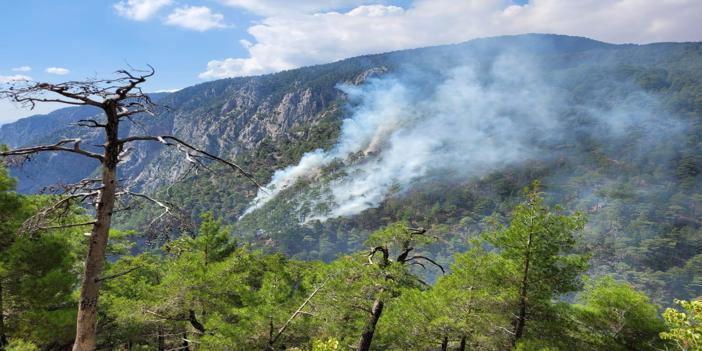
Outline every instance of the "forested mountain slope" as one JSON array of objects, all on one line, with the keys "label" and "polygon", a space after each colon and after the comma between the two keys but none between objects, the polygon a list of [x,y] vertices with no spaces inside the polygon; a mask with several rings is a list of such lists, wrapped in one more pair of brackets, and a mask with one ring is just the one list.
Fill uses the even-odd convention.
[{"label": "forested mountain slope", "polygon": [[[543,182],[548,200],[588,214],[585,241],[593,256],[593,272],[614,273],[645,288],[656,300],[668,303],[671,297],[689,298],[702,294],[702,221],[702,53],[701,43],[664,43],[645,45],[612,45],[583,38],[549,35],[526,35],[475,40],[467,43],[353,58],[330,64],[292,70],[264,76],[236,78],[208,82],[165,95],[159,101],[165,108],[154,118],[146,118],[123,134],[172,134],[220,156],[241,161],[263,184],[270,181],[274,196],[258,195],[255,207],[250,207],[258,191],[245,181],[225,173],[183,176],[187,170],[172,151],[151,145],[133,151],[122,175],[124,180],[197,213],[210,209],[234,225],[234,233],[261,246],[284,252],[295,258],[331,260],[340,253],[358,250],[370,231],[402,218],[429,229],[442,240],[428,248],[446,262],[454,252],[466,249],[466,240],[492,220],[502,221],[516,201],[520,189],[536,178]],[[48,163],[48,158],[37,158],[14,173],[22,192],[34,192],[58,179],[62,182],[76,181],[94,170],[94,165],[71,159]],[[0,127],[0,142],[16,146],[71,136],[75,129],[46,127],[47,117],[62,124],[90,111],[67,109],[42,117],[33,117]],[[148,215],[148,210],[122,216],[122,225],[138,227]],[[88,141],[99,141],[89,135],[78,135]],[[368,189],[362,195],[347,189]],[[239,221],[247,208],[252,210]]]},{"label": "forested mountain slope", "polygon": [[[297,127],[306,127],[316,123],[339,108],[346,95],[336,87],[340,84],[359,84],[368,78],[407,67],[416,67],[429,75],[438,73],[448,67],[464,64],[467,60],[486,59],[497,56],[506,48],[527,52],[547,58],[557,55],[587,52],[586,60],[592,55],[604,55],[610,51],[629,50],[638,51],[636,46],[616,46],[577,37],[528,35],[477,40],[462,44],[404,51],[354,58],[330,64],[303,68],[262,76],[225,79],[192,86],[170,94],[159,94],[159,104],[169,107],[157,113],[157,118],[144,118],[138,130],[125,130],[124,134],[137,134],[143,130],[167,133],[190,140],[222,156],[235,156],[248,153],[266,139],[276,141],[293,137],[289,131]],[[91,114],[92,109],[66,108],[44,116],[33,116],[0,127],[0,141],[11,146],[20,146],[78,133],[77,128],[64,128],[67,124]],[[133,156],[132,165],[142,162],[147,158],[149,167],[128,171],[127,178],[152,187],[163,183],[162,175],[171,173],[171,159],[159,149]],[[13,174],[20,179],[20,190],[30,192],[47,183],[40,180],[22,178],[34,172],[34,168]],[[51,167],[51,172],[61,173],[71,167]],[[645,58],[629,57],[626,60],[639,60]],[[83,135],[83,139],[90,139],[90,135]],[[156,159],[153,154],[160,154]]]}]

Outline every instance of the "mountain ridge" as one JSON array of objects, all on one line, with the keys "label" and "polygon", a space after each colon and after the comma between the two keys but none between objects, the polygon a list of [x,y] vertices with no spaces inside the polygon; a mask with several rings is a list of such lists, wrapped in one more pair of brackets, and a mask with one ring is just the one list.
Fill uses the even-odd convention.
[{"label": "mountain ridge", "polygon": [[[610,44],[586,38],[555,35],[528,34],[524,35],[476,39],[463,43],[396,51],[387,53],[367,55],[341,60],[336,62],[257,76],[229,78],[201,83],[163,96],[163,104],[171,107],[175,112],[163,112],[157,117],[159,128],[154,128],[156,123],[145,120],[146,126],[151,123],[149,132],[157,132],[184,136],[193,135],[201,147],[218,152],[220,156],[235,157],[243,151],[249,150],[266,137],[278,139],[289,129],[318,120],[315,116],[334,103],[343,103],[343,94],[334,87],[341,83],[359,83],[358,78],[366,79],[369,72],[375,74],[402,66],[444,55],[448,61],[460,61],[466,53],[485,52],[504,50],[505,44],[512,50],[526,50],[540,54],[547,52],[592,52],[596,54],[602,50],[644,48],[654,44],[639,45],[631,44]],[[25,145],[38,142],[61,129],[58,124],[75,121],[83,110],[67,108],[42,116],[33,116],[0,126],[0,142],[16,146]],[[164,183],[151,187],[148,183],[157,181],[154,174],[165,167],[144,165],[139,163],[152,158],[142,153],[134,156],[134,161],[125,175],[137,184],[152,189]],[[21,173],[15,173],[25,185],[20,187],[21,192],[35,192],[47,184],[40,180],[31,180]],[[45,121],[56,121],[57,127],[47,129]],[[664,44],[679,47],[688,44]],[[73,177],[66,177],[65,181],[78,180]],[[26,173],[38,173],[35,168]],[[243,109],[238,115],[235,108]],[[166,153],[163,157],[174,158]],[[159,148],[151,148],[151,153]],[[208,122],[202,121],[204,115]],[[219,139],[219,144],[212,139]]]}]

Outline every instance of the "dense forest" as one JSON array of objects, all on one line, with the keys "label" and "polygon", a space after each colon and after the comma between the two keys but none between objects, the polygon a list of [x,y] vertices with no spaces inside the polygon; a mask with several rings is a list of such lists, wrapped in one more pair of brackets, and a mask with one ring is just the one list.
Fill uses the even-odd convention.
[{"label": "dense forest", "polygon": [[[352,216],[331,217],[321,221],[306,220],[306,216],[327,205],[318,199],[348,173],[375,156],[361,152],[325,166],[318,175],[299,179],[260,208],[243,217],[253,191],[245,180],[205,175],[191,177],[178,184],[159,190],[160,196],[191,209],[194,214],[210,210],[234,226],[234,235],[265,249],[284,252],[293,258],[332,260],[341,254],[362,250],[369,233],[391,223],[408,220],[439,233],[442,241],[428,246],[440,262],[449,265],[453,253],[467,250],[469,240],[485,229],[485,218],[498,215],[504,220],[520,199],[520,190],[536,179],[542,182],[547,202],[589,215],[582,242],[592,250],[591,274],[610,274],[647,292],[657,304],[668,305],[673,298],[691,299],[702,295],[699,279],[702,248],[700,214],[702,194],[702,146],[700,142],[702,107],[702,47],[698,44],[601,47],[598,43],[576,42],[555,43],[537,54],[521,53],[524,62],[537,57],[541,63],[528,67],[545,80],[537,85],[558,91],[564,104],[554,113],[562,128],[551,133],[560,137],[537,141],[545,157],[529,157],[476,175],[454,166],[434,169],[406,185],[393,183],[392,178],[384,200]],[[251,153],[240,156],[241,162],[254,171],[263,183],[272,178],[273,171],[297,164],[306,153],[316,149],[333,150],[339,140],[344,120],[360,108],[343,101],[329,106],[317,122],[293,128],[282,140],[264,139]],[[445,72],[435,65],[413,64],[409,87],[440,85]],[[440,53],[420,51],[394,53],[405,61],[420,63],[422,54],[458,60],[460,48],[436,48]],[[128,219],[126,228],[136,228],[149,217],[148,211]],[[529,135],[539,135],[539,131],[516,125],[513,130]],[[488,70],[480,84],[494,84],[495,74]],[[488,67],[498,54],[480,54]],[[624,126],[613,126],[610,119],[623,119]],[[505,133],[496,137],[507,139],[515,136]],[[437,164],[442,162],[437,158],[424,161]],[[391,79],[404,75],[402,68]],[[347,68],[353,61],[339,63]],[[420,136],[417,143],[429,141]],[[414,72],[419,66],[423,74]]]},{"label": "dense forest", "polygon": [[[702,128],[702,46],[698,43],[635,45],[613,45],[575,37],[528,35],[477,40],[462,44],[373,55],[268,75],[212,81],[170,94],[152,94],[153,115],[133,114],[137,121],[114,130],[116,140],[169,133],[194,143],[187,160],[205,155],[213,162],[196,173],[181,165],[183,149],[163,140],[119,154],[119,182],[129,191],[141,190],[150,201],[117,202],[106,248],[106,269],[94,281],[101,291],[97,314],[97,350],[702,350]],[[96,177],[100,169],[73,156],[38,155],[20,166],[0,169],[0,350],[70,350],[82,304],[80,288],[92,240],[85,224],[92,225],[93,210],[65,202],[60,190],[87,176]],[[15,148],[73,137],[72,146],[92,154],[105,139],[96,133],[62,125],[92,118],[98,125],[104,120],[92,105],[19,121],[0,128],[0,142]],[[253,172],[232,177],[232,164]],[[365,126],[379,134],[363,135],[354,126]],[[62,202],[61,211],[48,213],[46,209]],[[364,189],[363,194],[349,194],[354,186]],[[319,162],[311,171],[303,167],[312,161]],[[12,156],[3,163],[17,166]]]},{"label": "dense forest", "polygon": [[[99,322],[99,349],[302,350],[382,349],[391,350],[474,350],[478,349],[559,350],[699,350],[702,346],[700,324],[702,305],[697,301],[676,301],[681,309],[668,308],[660,318],[660,306],[629,284],[604,276],[596,278],[587,275],[591,253],[582,243],[582,231],[588,218],[580,212],[568,213],[558,206],[546,206],[537,182],[522,192],[522,200],[511,212],[506,224],[490,217],[488,229],[467,244],[471,249],[455,255],[449,266],[443,267],[425,249],[439,239],[430,231],[400,221],[373,232],[365,244],[373,249],[342,256],[331,262],[292,260],[281,254],[267,254],[231,237],[231,228],[209,212],[203,213],[197,236],[184,236],[168,242],[158,250],[130,256],[133,232],[112,231],[109,248],[110,262],[104,276]],[[20,224],[51,199],[46,196],[22,196],[13,192],[14,183],[4,170],[0,174],[2,217],[2,269],[0,277],[3,316],[0,326],[0,336],[5,350],[62,350],[73,343],[77,299],[76,290],[87,240],[80,230],[60,229],[37,235],[15,236]],[[81,208],[72,208],[64,220],[81,221],[86,214]],[[424,270],[436,270],[440,275],[432,285],[423,280]]]}]

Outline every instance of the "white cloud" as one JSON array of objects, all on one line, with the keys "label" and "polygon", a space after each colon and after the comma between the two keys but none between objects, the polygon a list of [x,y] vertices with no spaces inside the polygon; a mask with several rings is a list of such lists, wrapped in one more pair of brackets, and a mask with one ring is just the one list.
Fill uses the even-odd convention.
[{"label": "white cloud", "polygon": [[163,7],[171,4],[172,0],[122,0],[112,6],[117,14],[132,20],[139,21],[144,21],[152,17],[157,11]]},{"label": "white cloud", "polygon": [[70,71],[70,70],[65,68],[59,67],[48,67],[50,68],[46,68],[45,72],[47,73],[59,75],[65,75],[71,72]]},{"label": "white cloud", "polygon": [[29,66],[22,66],[13,68],[12,67],[12,71],[17,72],[28,72],[32,70],[33,69]]},{"label": "white cloud", "polygon": [[352,7],[372,2],[371,0],[309,0],[301,1],[279,0],[219,0],[223,4],[244,9],[256,14],[268,16],[271,15],[297,13],[312,13],[327,10],[331,10],[346,7]]},{"label": "white cloud", "polygon": [[24,75],[17,74],[8,76],[0,75],[0,83],[8,83],[18,81],[28,81],[32,80],[32,78],[28,76]]},{"label": "white cloud", "polygon": [[224,16],[221,14],[212,12],[210,8],[202,6],[186,6],[184,7],[177,8],[170,14],[169,14],[164,23],[180,27],[191,30],[199,31],[203,32],[211,29],[228,27],[224,22]]},{"label": "white cloud", "polygon": [[182,90],[182,88],[178,88],[174,89],[165,89],[155,90],[154,93],[171,93],[176,92]]},{"label": "white cloud", "polygon": [[[298,7],[298,2],[279,0],[220,0],[225,3],[268,16],[247,30],[256,41],[242,43],[249,55],[245,57],[210,61],[200,77],[206,79],[266,73],[308,65],[328,62],[352,56],[409,48],[461,42],[478,37],[535,32],[577,35],[615,43],[644,43],[662,41],[702,41],[702,1],[694,0],[591,0],[573,1],[551,0],[531,0],[527,5],[516,5],[510,0],[459,1],[451,0],[416,0],[406,9],[382,5],[362,5],[345,12],[316,12],[334,7],[364,3],[358,0],[307,1]],[[287,11],[294,6],[300,11]]]}]

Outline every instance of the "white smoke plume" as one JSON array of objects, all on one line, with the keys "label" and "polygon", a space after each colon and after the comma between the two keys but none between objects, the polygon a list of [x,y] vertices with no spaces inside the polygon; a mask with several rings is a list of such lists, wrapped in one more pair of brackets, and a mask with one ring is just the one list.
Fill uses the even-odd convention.
[{"label": "white smoke plume", "polygon": [[[570,108],[557,87],[543,81],[539,70],[526,62],[524,56],[502,55],[487,69],[480,65],[468,65],[448,70],[435,82],[427,84],[426,79],[407,79],[408,73],[373,80],[361,86],[342,86],[354,107],[353,112],[343,123],[338,143],[330,151],[316,150],[305,155],[298,164],[275,172],[266,192],[259,193],[245,215],[261,207],[300,179],[317,177],[325,166],[337,161],[345,162],[344,174],[327,184],[322,195],[317,201],[325,204],[325,210],[305,216],[305,221],[355,215],[368,208],[377,207],[394,188],[407,189],[416,181],[429,174],[451,173],[463,177],[480,176],[518,162],[551,157],[548,146],[561,142],[566,134],[562,122],[564,108]],[[644,111],[644,107],[628,106],[622,109],[605,111],[589,106],[582,112],[604,124],[604,131],[624,130],[633,123],[639,125],[651,114]],[[351,161],[361,154],[360,160]]]}]

